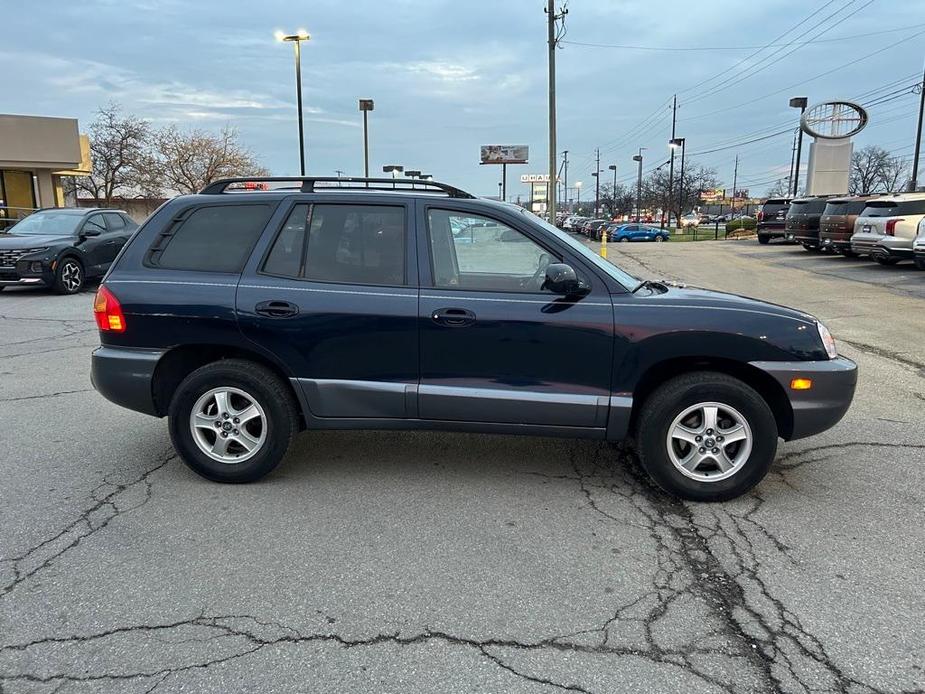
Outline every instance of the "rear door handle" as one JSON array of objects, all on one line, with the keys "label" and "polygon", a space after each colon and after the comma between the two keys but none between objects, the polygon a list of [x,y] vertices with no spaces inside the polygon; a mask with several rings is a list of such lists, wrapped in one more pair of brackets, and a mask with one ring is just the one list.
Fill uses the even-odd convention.
[{"label": "rear door handle", "polygon": [[476,314],[468,309],[456,308],[442,308],[434,311],[431,316],[433,321],[441,325],[452,327],[463,327],[473,324],[476,320]]},{"label": "rear door handle", "polygon": [[258,303],[255,307],[255,313],[264,316],[272,318],[287,318],[295,316],[299,313],[299,309],[297,305],[288,301],[274,300]]}]

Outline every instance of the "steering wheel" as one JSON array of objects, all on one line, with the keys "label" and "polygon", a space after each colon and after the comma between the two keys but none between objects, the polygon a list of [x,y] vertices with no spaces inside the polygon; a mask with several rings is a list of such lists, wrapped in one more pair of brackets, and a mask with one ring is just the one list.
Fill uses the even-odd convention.
[{"label": "steering wheel", "polygon": [[547,268],[553,261],[552,255],[543,252],[539,257],[537,270],[531,278],[523,283],[524,288],[538,292],[542,290],[542,286],[545,280],[545,272]]}]

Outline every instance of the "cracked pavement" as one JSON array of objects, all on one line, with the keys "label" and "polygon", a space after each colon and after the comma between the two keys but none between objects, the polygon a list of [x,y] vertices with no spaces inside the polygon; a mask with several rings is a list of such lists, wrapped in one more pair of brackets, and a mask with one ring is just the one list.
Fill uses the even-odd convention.
[{"label": "cracked pavement", "polygon": [[894,286],[885,267],[856,280],[848,267],[821,272],[794,247],[731,243],[641,244],[610,249],[611,260],[644,277],[669,277],[804,308],[824,319],[862,370],[856,402],[840,426],[815,438],[783,444],[767,479],[746,497],[721,505],[683,503],[652,488],[626,447],[594,442],[434,433],[323,432],[301,435],[280,469],[258,485],[213,485],[188,472],[171,450],[165,422],[117,408],[88,388],[89,352],[97,341],[90,314],[91,293],[64,298],[32,290],[0,293],[0,473],[0,692],[464,692],[925,692],[925,601],[919,578],[925,573],[925,359],[921,352],[923,294]]}]

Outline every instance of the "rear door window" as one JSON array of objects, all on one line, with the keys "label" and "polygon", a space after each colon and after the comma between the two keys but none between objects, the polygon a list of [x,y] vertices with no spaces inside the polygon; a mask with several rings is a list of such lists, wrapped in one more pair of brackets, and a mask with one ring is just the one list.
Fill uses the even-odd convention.
[{"label": "rear door window", "polygon": [[158,237],[149,251],[149,264],[166,269],[235,273],[240,272],[274,209],[268,204],[238,204],[233,205],[211,205],[198,208]]},{"label": "rear door window", "polygon": [[[295,206],[273,244],[263,267],[264,273],[325,282],[374,285],[400,286],[406,284],[405,252],[406,220],[404,207],[384,205],[299,204]],[[459,233],[468,233],[460,228]]]},{"label": "rear door window", "polygon": [[126,225],[124,218],[120,215],[115,213],[104,213],[103,215],[110,230],[111,231],[120,231],[124,229]]}]

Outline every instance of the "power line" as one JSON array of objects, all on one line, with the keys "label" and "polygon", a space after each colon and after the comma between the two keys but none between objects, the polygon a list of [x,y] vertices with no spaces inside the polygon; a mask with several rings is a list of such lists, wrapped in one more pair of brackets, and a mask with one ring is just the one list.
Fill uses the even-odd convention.
[{"label": "power line", "polygon": [[[753,50],[755,45],[731,46],[703,46],[681,47],[668,47],[596,43],[572,41],[560,41],[564,44],[588,47],[611,48],[633,50],[677,52],[700,51],[733,50]],[[819,43],[837,42],[906,31],[911,29],[925,26],[924,22],[923,24],[901,27],[862,34],[857,34],[825,39],[814,39],[798,43],[802,46]],[[781,43],[777,44],[767,44],[766,47],[784,47],[797,44],[789,43]]]},{"label": "power line", "polygon": [[[730,88],[765,70],[796,52],[802,46],[798,45],[788,51],[783,52],[779,49],[766,56],[756,63],[747,67],[729,81],[721,85],[716,85],[705,92],[687,101],[688,104],[707,98],[712,95]],[[842,23],[874,2],[874,0],[867,0],[867,2],[846,15],[842,16],[833,24],[824,28],[814,36],[818,37]],[[846,9],[848,5],[856,0],[852,0],[848,4],[824,18],[801,34],[801,37],[814,30],[830,19]]]},{"label": "power line", "polygon": [[760,48],[739,61],[729,68],[678,92],[678,93],[683,94],[693,90],[723,76],[730,71],[735,69],[744,64],[790,33],[835,2],[835,0],[828,0],[825,4],[818,8],[805,18],[792,27],[776,37],[770,42],[760,47]]},{"label": "power line", "polygon": [[683,122],[709,117],[761,101],[784,92],[788,92],[798,87],[835,72],[868,59],[880,53],[884,52],[920,35],[925,33],[925,29],[914,33],[886,46],[853,60],[796,83],[763,95],[751,100],[713,111],[684,118]]}]

